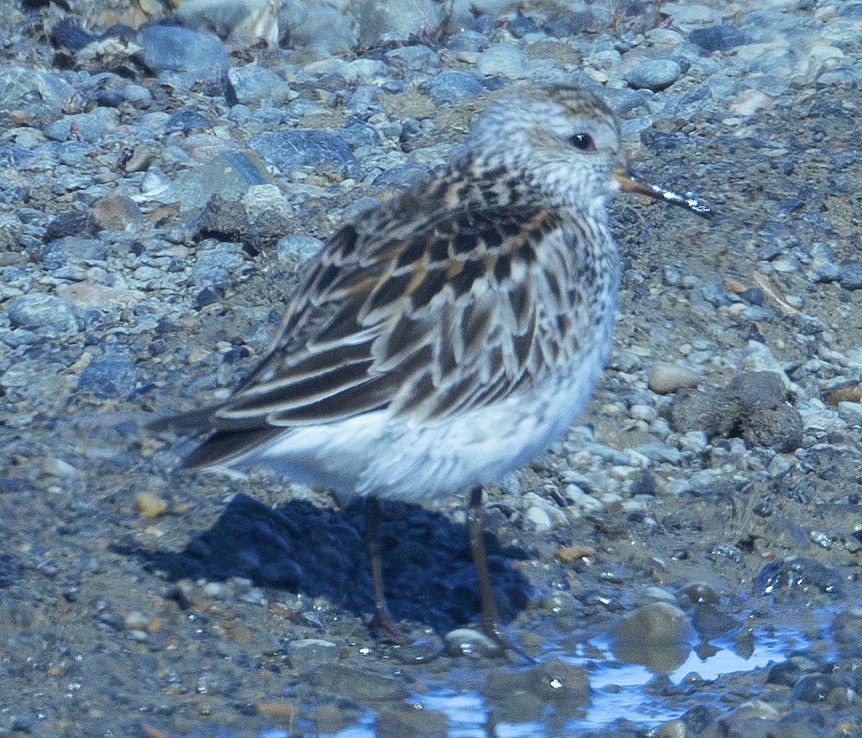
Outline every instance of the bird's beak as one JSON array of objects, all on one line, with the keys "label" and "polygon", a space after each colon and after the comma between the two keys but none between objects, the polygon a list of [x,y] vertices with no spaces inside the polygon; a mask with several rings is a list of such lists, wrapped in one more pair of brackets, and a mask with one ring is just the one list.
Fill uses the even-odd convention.
[{"label": "bird's beak", "polygon": [[708,218],[712,216],[713,212],[710,207],[691,197],[685,197],[657,185],[648,185],[632,179],[624,168],[619,167],[613,170],[613,176],[623,192],[640,194],[678,206],[683,207],[698,215]]}]

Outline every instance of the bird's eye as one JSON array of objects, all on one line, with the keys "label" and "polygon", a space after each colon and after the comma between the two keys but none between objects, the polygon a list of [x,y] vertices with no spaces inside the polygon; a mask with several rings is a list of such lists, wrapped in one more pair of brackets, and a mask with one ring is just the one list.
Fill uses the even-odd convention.
[{"label": "bird's eye", "polygon": [[576,148],[583,151],[595,151],[596,149],[595,141],[591,135],[586,133],[576,133],[570,137],[569,142]]}]

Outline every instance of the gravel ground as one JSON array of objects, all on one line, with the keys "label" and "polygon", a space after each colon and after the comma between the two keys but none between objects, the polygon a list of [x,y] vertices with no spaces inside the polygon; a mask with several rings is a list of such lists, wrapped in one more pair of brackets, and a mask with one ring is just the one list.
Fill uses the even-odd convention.
[{"label": "gravel ground", "polygon": [[[862,736],[862,609],[858,585],[862,536],[859,428],[862,423],[862,261],[859,257],[862,3],[815,0],[667,2],[488,2],[479,6],[423,0],[272,4],[189,0],[179,7],[184,26],[167,23],[158,4],[7,2],[0,42],[0,736],[485,736]],[[634,170],[641,178],[699,196],[717,212],[708,223],[685,211],[620,196],[611,217],[625,260],[619,324],[611,364],[582,422],[543,459],[486,491],[491,566],[508,632],[536,663],[489,658],[477,633],[460,629],[480,613],[459,498],[384,507],[384,568],[393,611],[416,639],[412,646],[381,645],[367,635],[370,602],[362,509],[262,471],[228,477],[173,472],[188,446],[141,432],[146,420],[226,394],[266,349],[298,267],[345,216],[421,176],[453,155],[478,110],[514,85],[576,80],[598,86],[622,115]],[[633,686],[624,675],[646,666]]]}]

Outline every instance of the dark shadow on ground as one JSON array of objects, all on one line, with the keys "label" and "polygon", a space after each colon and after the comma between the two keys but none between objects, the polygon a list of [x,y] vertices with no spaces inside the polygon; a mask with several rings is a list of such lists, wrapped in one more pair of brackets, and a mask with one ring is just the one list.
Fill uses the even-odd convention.
[{"label": "dark shadow on ground", "polygon": [[[292,501],[276,510],[240,493],[233,498],[215,524],[192,539],[182,552],[137,549],[122,552],[142,559],[145,568],[172,582],[183,578],[221,580],[235,576],[247,578],[258,586],[299,593],[312,597],[324,596],[358,616],[372,613],[370,568],[365,543],[364,503],[356,502],[339,511],[316,507],[305,501]],[[381,542],[385,586],[393,618],[424,623],[441,633],[478,619],[481,610],[475,575],[464,526],[452,523],[448,518],[415,505],[400,503],[384,503]],[[512,567],[510,560],[527,558],[524,550],[513,548],[502,549],[494,534],[485,534],[492,579],[504,622],[511,620],[526,604],[529,585],[524,577]]]}]

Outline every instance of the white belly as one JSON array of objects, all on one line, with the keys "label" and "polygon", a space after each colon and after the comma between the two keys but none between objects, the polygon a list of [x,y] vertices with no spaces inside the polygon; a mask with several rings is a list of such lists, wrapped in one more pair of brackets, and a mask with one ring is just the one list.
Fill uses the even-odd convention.
[{"label": "white belly", "polygon": [[570,372],[496,404],[438,423],[415,427],[391,419],[387,411],[373,412],[326,425],[289,429],[271,444],[242,459],[240,463],[267,465],[297,481],[332,489],[348,496],[367,495],[411,501],[458,492],[495,480],[536,458],[562,437],[583,409],[599,377],[607,351],[600,340],[597,347]]}]

